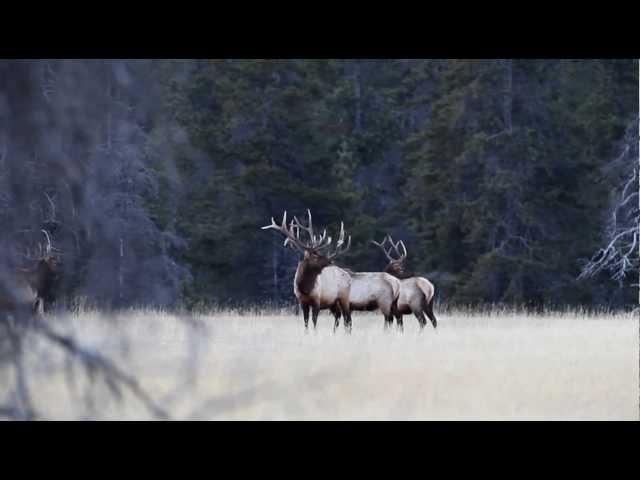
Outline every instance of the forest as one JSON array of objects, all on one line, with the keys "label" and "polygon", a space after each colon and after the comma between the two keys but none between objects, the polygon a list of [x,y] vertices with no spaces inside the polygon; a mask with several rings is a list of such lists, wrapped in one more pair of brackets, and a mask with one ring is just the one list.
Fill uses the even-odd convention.
[{"label": "forest", "polygon": [[294,302],[292,281],[298,258],[277,236],[259,229],[286,211],[299,216],[311,209],[315,224],[336,233],[342,220],[353,244],[338,263],[356,271],[381,271],[387,260],[371,242],[389,234],[405,243],[411,270],[430,279],[436,287],[436,302],[449,305],[497,304],[622,309],[638,306],[638,60],[586,60],[528,59],[454,60],[2,60],[0,68],[0,273],[19,266],[43,243],[45,230],[64,265],[50,301],[65,306],[84,302],[107,308],[146,305],[169,308],[271,304],[284,305]]}]

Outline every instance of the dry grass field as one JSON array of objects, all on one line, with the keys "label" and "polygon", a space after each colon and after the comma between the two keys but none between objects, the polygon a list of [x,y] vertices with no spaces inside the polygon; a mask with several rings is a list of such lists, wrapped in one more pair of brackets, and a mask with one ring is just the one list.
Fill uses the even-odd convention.
[{"label": "dry grass field", "polygon": [[[405,317],[405,332],[383,331],[383,318],[376,314],[354,314],[353,333],[346,336],[342,326],[334,335],[330,314],[322,312],[316,329],[305,333],[301,318],[286,312],[242,315],[231,312],[213,312],[195,317],[196,327],[173,313],[133,310],[110,317],[92,311],[50,317],[48,321],[57,331],[73,334],[80,342],[111,357],[120,367],[136,376],[142,387],[170,413],[171,419],[226,420],[637,420],[639,387],[638,317],[630,314],[588,316],[577,312],[538,316],[502,311],[484,315],[465,312],[440,314],[437,331],[429,325],[420,333],[414,317]],[[126,420],[151,418],[144,406],[127,392],[119,402],[97,381],[90,390],[87,377],[70,367],[63,354],[34,338],[29,344],[29,386],[35,405],[45,419],[107,419]],[[0,390],[12,380],[0,372]]]}]

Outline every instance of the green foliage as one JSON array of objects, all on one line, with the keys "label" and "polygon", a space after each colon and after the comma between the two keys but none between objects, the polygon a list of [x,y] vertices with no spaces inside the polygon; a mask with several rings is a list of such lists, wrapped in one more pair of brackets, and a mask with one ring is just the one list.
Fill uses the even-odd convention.
[{"label": "green foliage", "polygon": [[[165,110],[186,133],[198,152],[178,150],[179,181],[185,193],[176,200],[177,233],[188,239],[189,247],[182,257],[195,276],[188,295],[199,300],[256,299],[290,300],[295,256],[258,228],[286,210],[299,215],[311,208],[316,223],[336,230],[342,219],[353,238],[352,251],[340,261],[355,270],[381,270],[385,262],[368,241],[390,232],[406,240],[412,270],[433,279],[439,293],[447,302],[604,303],[612,290],[590,282],[576,283],[581,258],[590,257],[600,240],[602,214],[610,186],[599,181],[599,168],[609,161],[629,119],[637,114],[637,66],[633,61],[479,60],[366,61],[346,60],[227,60],[192,62],[184,77],[176,76],[176,69],[185,72],[185,63],[164,63]],[[155,220],[165,225],[170,198],[165,197],[153,211]],[[507,129],[506,103],[513,127]]]}]

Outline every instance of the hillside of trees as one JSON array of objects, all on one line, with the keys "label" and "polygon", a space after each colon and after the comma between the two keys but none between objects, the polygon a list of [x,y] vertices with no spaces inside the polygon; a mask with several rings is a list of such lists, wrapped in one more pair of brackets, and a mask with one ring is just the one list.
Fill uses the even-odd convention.
[{"label": "hillside of trees", "polygon": [[[282,246],[282,238],[259,228],[285,211],[302,216],[310,208],[315,222],[336,231],[341,220],[352,237],[352,248],[338,263],[359,271],[382,270],[387,260],[369,240],[381,240],[388,233],[407,244],[409,268],[434,281],[438,301],[450,304],[496,303],[624,308],[638,305],[638,248],[634,243],[628,255],[630,268],[613,280],[606,268],[592,269],[592,275],[580,275],[609,240],[613,206],[623,192],[638,191],[638,62],[634,60],[525,60],[120,60],[0,61],[0,243],[2,264],[16,265],[24,248],[42,241],[41,229],[50,232],[54,246],[63,252],[64,272],[55,291],[59,302],[87,301],[104,306],[153,305],[168,307],[292,302],[296,254]],[[626,213],[637,223],[637,207]],[[639,204],[637,195],[627,206]]]}]

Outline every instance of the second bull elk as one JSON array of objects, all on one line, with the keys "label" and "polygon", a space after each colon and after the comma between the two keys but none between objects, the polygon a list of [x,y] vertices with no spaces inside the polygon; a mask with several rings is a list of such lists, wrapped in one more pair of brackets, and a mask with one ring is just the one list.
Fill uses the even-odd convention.
[{"label": "second bull elk", "polygon": [[[348,272],[332,264],[334,259],[348,250],[351,242],[350,235],[345,247],[344,232],[344,227],[341,223],[340,234],[334,250],[331,252],[332,238],[326,236],[326,229],[322,236],[316,236],[313,232],[310,210],[309,213],[309,227],[303,227],[295,216],[287,226],[287,214],[285,210],[281,225],[277,225],[273,217],[270,224],[261,229],[273,229],[285,236],[284,246],[289,245],[304,256],[298,264],[294,279],[294,293],[302,307],[305,327],[308,327],[309,312],[311,309],[313,325],[316,326],[319,311],[323,309],[339,309],[345,317],[345,327],[348,331],[351,327],[351,319],[349,301],[351,278]],[[299,234],[301,227],[309,231],[310,239],[307,243],[300,239]]]},{"label": "second bull elk", "polygon": [[[396,278],[384,272],[355,272],[347,270],[351,277],[351,285],[349,299],[350,311],[369,311],[380,310],[384,316],[386,328],[392,325],[396,301],[398,300],[400,291],[400,281]],[[333,308],[331,310],[335,317],[336,327],[339,323],[340,313],[337,309]]]},{"label": "second bull elk", "polygon": [[[407,249],[402,241],[394,242],[389,234],[381,243],[373,241],[371,242],[382,249],[389,262],[384,271],[392,275],[400,280],[400,293],[394,313],[398,326],[402,329],[402,315],[414,313],[422,329],[426,324],[425,313],[435,329],[437,325],[437,321],[433,311],[433,306],[435,291],[433,284],[425,278],[416,276],[412,273],[407,271],[404,264],[407,256]],[[385,243],[390,242],[390,247],[386,250]],[[392,250],[396,252],[396,259],[392,255]]]}]

